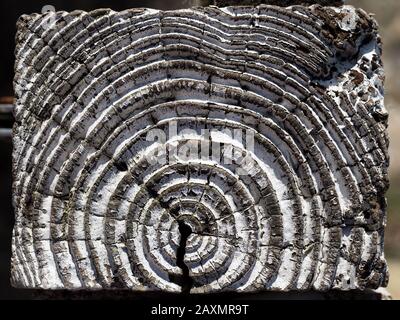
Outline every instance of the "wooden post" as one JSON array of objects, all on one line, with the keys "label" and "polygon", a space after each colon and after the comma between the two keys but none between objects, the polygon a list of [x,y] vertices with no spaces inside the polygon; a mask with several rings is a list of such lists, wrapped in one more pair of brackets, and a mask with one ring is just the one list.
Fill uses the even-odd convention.
[{"label": "wooden post", "polygon": [[[387,286],[388,276],[383,250],[388,162],[387,114],[383,102],[384,74],[381,59],[381,45],[376,22],[362,10],[347,6],[323,7],[324,1],[281,1],[259,6],[205,7],[173,11],[135,9],[119,12],[108,10],[62,12],[22,16],[18,23],[15,87],[16,99],[16,124],[14,136],[14,198],[16,221],[13,237],[12,280],[15,287],[46,289],[118,289],[195,293],[227,292],[361,290]],[[217,6],[237,2],[216,0]]]}]

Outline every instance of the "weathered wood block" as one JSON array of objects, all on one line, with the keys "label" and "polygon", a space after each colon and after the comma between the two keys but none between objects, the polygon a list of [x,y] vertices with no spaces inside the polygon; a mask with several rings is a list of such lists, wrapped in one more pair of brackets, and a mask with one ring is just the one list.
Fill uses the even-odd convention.
[{"label": "weathered wood block", "polygon": [[381,45],[376,22],[362,10],[347,6],[328,7],[319,5],[285,7],[269,5],[219,8],[213,7],[171,11],[136,9],[119,12],[103,9],[90,12],[74,11],[22,16],[18,23],[15,87],[17,101],[14,134],[14,198],[16,221],[13,237],[12,282],[16,287],[54,289],[120,289],[202,293],[226,291],[250,292],[268,290],[282,291],[378,288],[387,284],[388,274],[383,252],[388,162],[387,114],[383,104],[383,72],[381,60]]}]

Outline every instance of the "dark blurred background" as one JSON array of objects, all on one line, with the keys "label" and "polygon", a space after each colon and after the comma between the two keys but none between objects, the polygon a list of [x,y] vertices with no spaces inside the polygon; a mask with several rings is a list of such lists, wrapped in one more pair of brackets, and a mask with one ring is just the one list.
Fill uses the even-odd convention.
[{"label": "dark blurred background", "polygon": [[[387,73],[386,90],[386,105],[390,112],[391,158],[391,187],[388,193],[389,213],[388,226],[386,234],[386,251],[390,265],[391,277],[389,290],[396,299],[400,299],[400,158],[400,96],[400,79],[398,72],[400,65],[400,0],[349,0],[347,4],[352,4],[374,14],[380,25],[384,44],[384,60]],[[89,10],[100,8],[111,8],[115,10],[121,10],[134,7],[148,7],[165,10],[190,7],[198,4],[198,0],[78,0],[19,1],[1,0],[0,6],[0,103],[12,103],[13,90],[12,85],[14,61],[14,50],[15,22],[21,14],[40,13],[45,5],[52,5],[57,10],[71,11],[76,9]],[[11,201],[11,158],[12,146],[10,140],[5,137],[5,131],[0,129],[0,299],[30,298],[32,293],[11,288],[9,281],[10,271],[11,235],[13,223],[13,213]],[[0,107],[0,127],[10,127],[10,121]]]}]

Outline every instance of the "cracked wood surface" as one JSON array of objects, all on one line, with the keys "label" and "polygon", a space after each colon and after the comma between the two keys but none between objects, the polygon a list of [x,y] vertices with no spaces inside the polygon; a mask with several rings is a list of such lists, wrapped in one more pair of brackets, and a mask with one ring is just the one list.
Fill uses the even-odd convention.
[{"label": "cracked wood surface", "polygon": [[[13,236],[12,282],[15,287],[53,289],[118,289],[202,293],[229,291],[241,292],[378,288],[387,284],[388,274],[383,252],[388,162],[387,113],[383,104],[383,74],[380,42],[376,22],[363,11],[349,6],[325,7],[320,5],[283,7],[270,4],[255,7],[201,8],[172,11],[137,9],[116,12],[107,9],[24,16],[18,22],[15,87],[16,96],[13,167],[14,181],[13,192],[16,220]],[[157,143],[170,150],[188,142],[217,142],[220,138],[232,149],[252,158],[247,177],[236,174],[238,158],[227,164],[199,157],[184,159],[175,156],[163,165],[151,163],[148,156]],[[203,139],[201,129],[235,129],[252,131],[255,140],[253,153],[246,151],[242,138],[213,135]],[[146,141],[150,128],[166,132],[173,120],[180,130],[189,128],[198,133],[189,137],[182,133],[173,141],[159,143]]]}]

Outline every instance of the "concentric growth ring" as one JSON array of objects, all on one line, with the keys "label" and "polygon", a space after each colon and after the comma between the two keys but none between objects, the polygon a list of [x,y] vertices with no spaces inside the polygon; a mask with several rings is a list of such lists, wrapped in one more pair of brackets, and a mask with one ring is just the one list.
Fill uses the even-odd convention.
[{"label": "concentric growth ring", "polygon": [[[18,286],[40,288],[157,290],[199,293],[228,291],[356,289],[383,285],[387,280],[382,245],[388,158],[383,104],[379,40],[374,22],[364,13],[347,7],[296,6],[285,8],[264,5],[255,7],[204,8],[164,12],[155,10],[135,9],[119,12],[104,10],[24,16],[19,20],[15,89],[17,95],[14,162],[16,221],[13,239],[13,283]],[[338,17],[345,13],[355,15],[354,29],[342,25]],[[339,42],[326,30],[328,24],[337,30]]]}]

